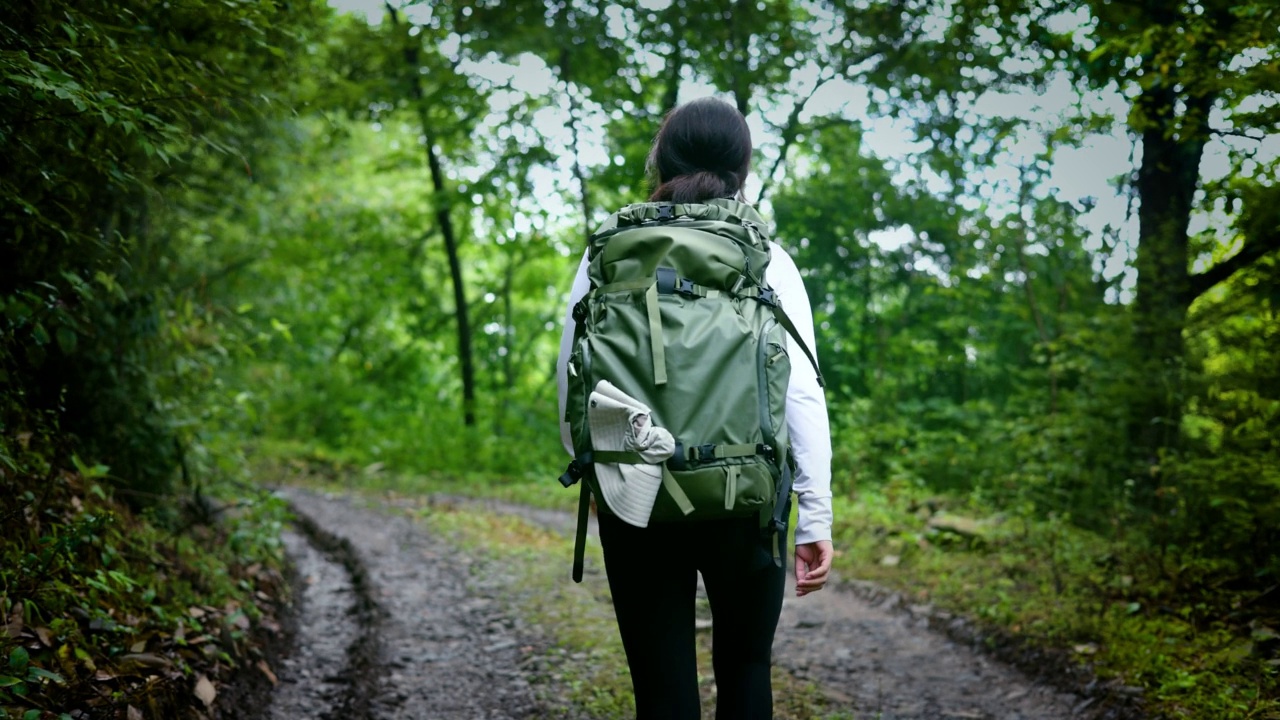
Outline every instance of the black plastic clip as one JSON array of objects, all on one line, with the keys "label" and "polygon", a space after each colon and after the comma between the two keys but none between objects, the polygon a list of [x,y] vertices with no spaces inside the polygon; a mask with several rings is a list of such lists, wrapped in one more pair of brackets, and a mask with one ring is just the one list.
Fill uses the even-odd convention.
[{"label": "black plastic clip", "polygon": [[710,462],[715,460],[715,445],[708,443],[690,448],[690,459],[696,463]]},{"label": "black plastic clip", "polygon": [[759,287],[759,293],[756,299],[765,304],[772,307],[778,305],[776,293],[771,287]]},{"label": "black plastic clip", "polygon": [[587,302],[585,297],[573,306],[572,311],[572,317],[575,322],[580,325],[584,323],[588,315]]},{"label": "black plastic clip", "polygon": [[586,469],[592,462],[592,457],[591,453],[585,453],[583,456],[575,457],[568,465],[564,473],[558,478],[560,483],[567,488],[577,483],[584,477]]},{"label": "black plastic clip", "polygon": [[657,206],[657,221],[671,220],[675,218],[675,205],[661,205]]},{"label": "black plastic clip", "polygon": [[769,524],[769,529],[774,533],[782,534],[784,537],[786,532],[788,523],[784,520],[777,518],[771,518]]},{"label": "black plastic clip", "polygon": [[686,278],[680,278],[678,286],[675,291],[680,294],[687,297],[694,297],[696,294],[693,282]]}]

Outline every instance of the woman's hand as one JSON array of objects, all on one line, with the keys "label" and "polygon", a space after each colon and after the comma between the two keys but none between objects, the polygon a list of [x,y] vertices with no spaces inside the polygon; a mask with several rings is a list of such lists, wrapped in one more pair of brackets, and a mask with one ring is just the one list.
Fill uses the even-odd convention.
[{"label": "woman's hand", "polygon": [[796,593],[798,597],[820,590],[826,583],[833,555],[833,547],[831,541],[824,540],[795,546],[795,561]]}]

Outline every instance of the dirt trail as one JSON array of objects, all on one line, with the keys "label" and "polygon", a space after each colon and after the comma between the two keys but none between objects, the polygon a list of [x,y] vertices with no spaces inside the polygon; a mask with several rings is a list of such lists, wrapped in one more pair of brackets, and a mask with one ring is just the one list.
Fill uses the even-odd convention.
[{"label": "dirt trail", "polygon": [[1070,718],[1081,699],[1059,692],[953,642],[931,629],[925,609],[903,610],[899,596],[889,595],[879,604],[867,600],[837,582],[829,590],[800,599],[791,596],[789,587],[775,644],[775,662],[800,677],[813,680],[837,706],[858,708],[879,718],[909,718],[1023,720]]},{"label": "dirt trail", "polygon": [[[375,619],[334,623],[335,616],[358,604],[349,581],[335,575],[335,566],[319,561],[312,543],[295,536],[286,542],[303,576],[315,579],[304,586],[296,659],[284,667],[271,718],[376,718],[498,720],[564,715],[564,708],[545,705],[531,686],[524,661],[547,641],[504,611],[497,570],[450,547],[399,511],[366,507],[362,501],[290,489],[283,492],[312,529],[344,540],[367,572],[367,591],[376,606]],[[1085,699],[1056,691],[952,641],[930,628],[925,609],[906,607],[898,596],[886,595],[878,601],[850,584],[836,584],[822,592],[797,600],[788,592],[775,645],[776,664],[822,689],[829,708],[859,719],[898,720],[1053,720],[1095,716]],[[568,514],[483,501],[478,503],[493,511],[516,514],[539,525],[569,532],[573,521]],[[364,636],[368,659],[348,649],[346,672],[332,674],[333,647],[356,644]],[[341,715],[332,713],[338,703],[346,706]]]}]

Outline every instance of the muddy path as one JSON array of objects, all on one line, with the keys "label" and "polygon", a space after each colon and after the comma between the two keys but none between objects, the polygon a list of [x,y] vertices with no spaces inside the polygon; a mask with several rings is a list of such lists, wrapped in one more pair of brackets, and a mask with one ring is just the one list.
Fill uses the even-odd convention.
[{"label": "muddy path", "polygon": [[[280,682],[266,718],[468,719],[475,720],[581,716],[555,699],[557,689],[533,674],[537,659],[552,643],[540,627],[525,627],[510,607],[510,568],[468,555],[408,516],[403,507],[294,489],[282,490],[300,517],[299,530],[285,539],[301,580],[297,649],[280,670]],[[887,720],[1047,720],[1118,717],[1086,695],[1062,691],[1006,666],[937,629],[946,616],[865,584],[835,581],[826,591],[795,599],[789,588],[775,644],[775,665],[817,688],[829,717]],[[565,533],[573,531],[570,514],[493,502],[449,498],[442,502],[475,505]],[[602,571],[587,575],[598,597],[608,598]],[[547,558],[547,562],[563,562],[567,572],[569,557]]]}]

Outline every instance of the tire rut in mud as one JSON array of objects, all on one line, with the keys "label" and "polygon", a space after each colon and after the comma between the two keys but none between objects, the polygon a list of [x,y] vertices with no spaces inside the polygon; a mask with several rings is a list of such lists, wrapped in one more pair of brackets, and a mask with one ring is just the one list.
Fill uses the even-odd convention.
[{"label": "tire rut in mud", "polygon": [[[301,589],[298,653],[283,669],[269,719],[308,718],[371,720],[517,720],[540,716],[545,707],[536,699],[522,662],[533,650],[519,622],[508,615],[499,596],[501,569],[455,551],[404,515],[367,508],[357,499],[286,488],[278,491],[294,509],[300,534],[288,547],[300,575],[322,573]],[[333,637],[348,644],[339,671],[318,671],[312,666],[324,661],[324,648],[332,655]],[[333,570],[335,564],[350,581],[346,590]],[[316,553],[330,562],[328,569],[313,566]]]},{"label": "tire rut in mud", "polygon": [[299,598],[297,645],[280,672],[280,683],[266,717],[275,720],[303,718],[370,720],[370,699],[376,696],[379,658],[381,653],[380,626],[384,612],[377,603],[367,569],[350,541],[327,531],[306,514],[293,507],[297,532],[285,532],[284,541],[299,578],[295,597]]}]

